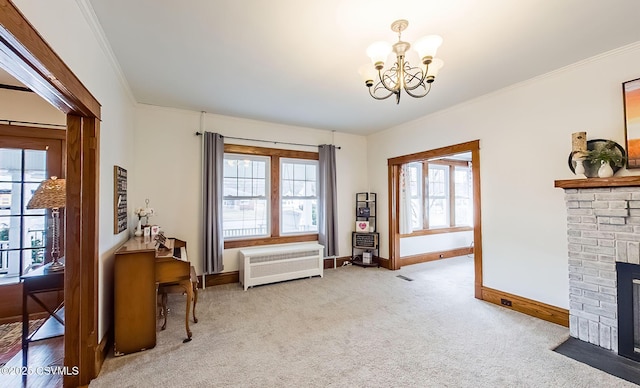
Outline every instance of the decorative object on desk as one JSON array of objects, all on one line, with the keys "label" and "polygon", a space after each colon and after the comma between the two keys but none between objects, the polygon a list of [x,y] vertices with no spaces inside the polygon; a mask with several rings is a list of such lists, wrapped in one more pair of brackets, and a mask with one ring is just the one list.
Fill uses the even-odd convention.
[{"label": "decorative object on desk", "polygon": [[55,176],[52,177],[42,182],[33,195],[27,205],[27,209],[50,209],[52,213],[52,224],[51,228],[52,234],[52,244],[51,251],[52,261],[47,270],[50,271],[59,271],[64,270],[64,263],[60,261],[59,229],[60,217],[60,208],[64,208],[66,204],[66,183],[65,179],[59,179]]},{"label": "decorative object on desk", "polygon": [[[138,224],[136,229],[135,236],[143,236],[143,226],[147,225],[149,221],[149,217],[154,215],[154,209],[149,207],[149,199],[145,199],[145,208],[136,208],[133,213],[138,216]],[[146,218],[145,223],[146,224],[142,224],[142,218]]]},{"label": "decorative object on desk", "polygon": [[[599,139],[587,140],[587,150],[583,164],[585,171],[584,175],[588,178],[598,177],[598,171],[601,166],[601,160],[608,160],[612,169],[614,174],[623,166],[626,159],[626,154],[624,148],[619,144],[611,140]],[[572,151],[569,155],[568,162],[569,167],[572,172],[576,173],[576,160],[574,157],[575,155]]]},{"label": "decorative object on desk", "polygon": [[118,234],[127,229],[127,222],[128,224],[127,215],[127,170],[118,166],[114,166],[114,234]]},{"label": "decorative object on desk", "polygon": [[161,228],[157,225],[153,225],[152,227],[151,225],[151,236],[154,237],[159,233],[160,229]]},{"label": "decorative object on desk", "polygon": [[369,222],[367,221],[356,221],[356,231],[359,232],[369,232]]},{"label": "decorative object on desk", "polygon": [[625,130],[626,148],[628,156],[627,163],[627,168],[640,168],[640,78],[622,83],[623,91],[623,98],[625,125]]}]

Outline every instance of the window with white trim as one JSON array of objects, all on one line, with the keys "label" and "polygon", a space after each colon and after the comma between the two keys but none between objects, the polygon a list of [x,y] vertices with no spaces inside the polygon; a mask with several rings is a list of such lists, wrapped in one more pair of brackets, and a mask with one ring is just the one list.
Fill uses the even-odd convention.
[{"label": "window with white trim", "polygon": [[270,157],[260,156],[224,153],[223,182],[223,235],[225,239],[269,236],[270,227],[269,220],[269,171]]},{"label": "window with white trim", "polygon": [[317,160],[311,160],[287,158],[281,158],[280,163],[280,231],[282,235],[314,232],[318,231],[317,207],[318,205],[317,186],[318,164]]}]

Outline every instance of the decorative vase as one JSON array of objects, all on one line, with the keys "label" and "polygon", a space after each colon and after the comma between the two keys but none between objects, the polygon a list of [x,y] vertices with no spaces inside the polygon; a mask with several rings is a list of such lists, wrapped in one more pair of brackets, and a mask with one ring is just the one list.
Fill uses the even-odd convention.
[{"label": "decorative vase", "polygon": [[601,165],[598,170],[598,177],[603,178],[608,178],[613,176],[614,172],[608,161],[601,160]]},{"label": "decorative vase", "polygon": [[136,231],[135,231],[134,235],[138,237],[141,236],[142,236],[143,232],[142,230],[141,219],[139,219],[137,225]]},{"label": "decorative vase", "polygon": [[578,157],[573,159],[575,163],[575,167],[574,171],[575,175],[579,177],[580,178],[586,178],[585,172],[585,168],[583,163],[585,159],[583,158]]}]

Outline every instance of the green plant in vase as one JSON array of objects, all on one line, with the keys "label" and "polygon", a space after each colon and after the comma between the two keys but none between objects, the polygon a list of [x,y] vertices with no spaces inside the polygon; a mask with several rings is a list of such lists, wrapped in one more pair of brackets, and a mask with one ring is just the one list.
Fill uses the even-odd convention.
[{"label": "green plant in vase", "polygon": [[587,152],[586,160],[593,164],[600,165],[598,172],[598,177],[605,178],[613,176],[613,167],[623,167],[626,161],[625,157],[616,146],[617,145],[614,141],[608,140],[603,146]]}]

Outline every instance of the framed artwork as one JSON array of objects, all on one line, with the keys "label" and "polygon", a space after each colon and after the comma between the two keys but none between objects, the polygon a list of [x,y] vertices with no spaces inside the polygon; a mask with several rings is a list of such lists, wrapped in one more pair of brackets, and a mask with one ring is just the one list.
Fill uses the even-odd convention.
[{"label": "framed artwork", "polygon": [[114,234],[118,234],[126,230],[128,222],[127,217],[127,170],[118,166],[114,166]]},{"label": "framed artwork", "polygon": [[367,221],[356,221],[355,228],[356,226],[356,232],[369,232],[369,222]]},{"label": "framed artwork", "polygon": [[640,168],[640,78],[622,83],[623,89],[624,112],[625,120],[625,134],[627,154],[627,168]]}]

